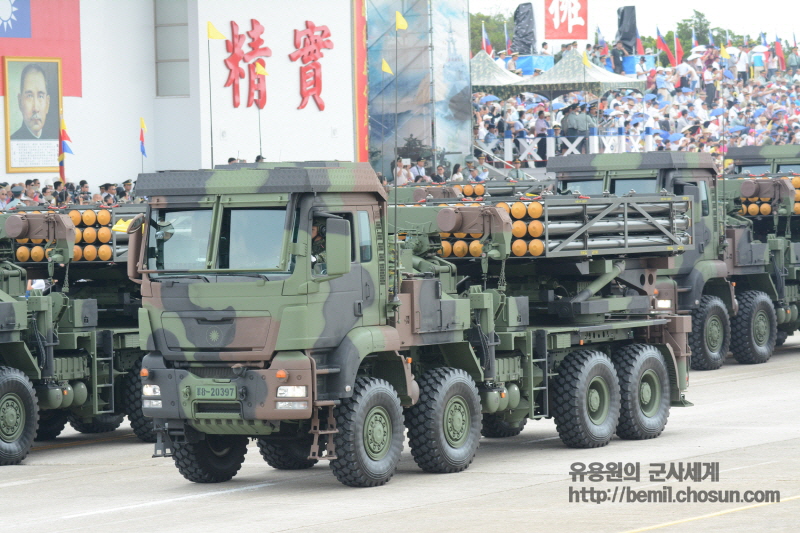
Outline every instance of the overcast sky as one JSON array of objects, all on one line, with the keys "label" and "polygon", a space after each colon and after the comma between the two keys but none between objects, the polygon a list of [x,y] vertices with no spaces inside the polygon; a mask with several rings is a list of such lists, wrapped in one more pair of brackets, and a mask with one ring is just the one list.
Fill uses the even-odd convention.
[{"label": "overcast sky", "polygon": [[[750,1],[690,0],[669,0],[662,2],[651,0],[628,1],[606,0],[578,0],[584,2],[588,1],[589,17],[589,29],[592,41],[595,28],[598,24],[606,40],[614,39],[617,28],[616,10],[620,7],[631,5],[636,6],[637,24],[640,34],[654,37],[657,25],[662,34],[675,29],[678,21],[691,17],[695,8],[705,15],[712,27],[722,27],[740,34],[749,34],[751,39],[762,31],[766,32],[768,41],[774,41],[776,32],[782,39],[792,41],[791,35],[794,30],[800,37],[800,17],[796,17],[796,9],[791,2]],[[493,14],[499,12],[512,15],[521,0],[468,0],[470,12],[475,13]],[[544,12],[544,0],[533,0],[535,18],[543,17]]]}]

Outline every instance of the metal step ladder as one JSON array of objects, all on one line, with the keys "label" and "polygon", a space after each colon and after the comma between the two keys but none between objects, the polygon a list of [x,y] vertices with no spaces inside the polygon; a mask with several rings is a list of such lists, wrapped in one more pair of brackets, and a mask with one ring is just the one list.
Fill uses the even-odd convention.
[{"label": "metal step ladder", "polygon": [[546,418],[550,416],[549,410],[550,404],[549,377],[556,375],[549,372],[547,345],[547,333],[542,330],[535,331],[534,346],[534,353],[541,356],[530,361],[542,372],[542,384],[537,387],[532,387],[531,391],[542,391],[541,416]]},{"label": "metal step ladder", "polygon": [[[314,402],[314,413],[311,422],[311,428],[309,432],[313,436],[313,440],[308,458],[310,460],[332,460],[338,458],[335,452],[334,438],[328,437],[324,455],[320,453],[320,436],[337,434],[338,430],[334,414],[334,408],[337,402],[331,400]],[[326,429],[321,429],[320,411],[327,410],[326,423]]]},{"label": "metal step ladder", "polygon": [[[96,356],[92,360],[92,370],[93,380],[96,386],[95,392],[92,396],[92,406],[95,414],[111,414],[115,413],[114,361],[113,331],[109,330],[100,330],[98,332]],[[103,365],[107,365],[107,375],[105,383],[101,383],[101,369]]]}]

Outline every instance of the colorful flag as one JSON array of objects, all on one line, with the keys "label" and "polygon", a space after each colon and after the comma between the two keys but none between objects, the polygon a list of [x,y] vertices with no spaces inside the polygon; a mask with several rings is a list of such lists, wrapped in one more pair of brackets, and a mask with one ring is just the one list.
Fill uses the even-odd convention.
[{"label": "colorful flag", "polygon": [[582,60],[584,65],[588,67],[591,67],[592,65],[591,61],[589,60],[588,55],[586,51],[584,51]]},{"label": "colorful flag", "polygon": [[766,47],[768,47],[768,43],[767,42],[765,33],[762,32],[761,36],[762,40],[762,42],[761,44]]},{"label": "colorful flag", "polygon": [[68,142],[72,142],[67,132],[65,122],[62,114],[60,122],[58,156],[59,168],[59,174],[62,182],[66,183],[65,174],[65,154],[68,153],[74,155],[68,143]]},{"label": "colorful flag", "polygon": [[724,59],[731,59],[731,57],[727,50],[725,46],[721,46],[720,49],[720,57]]},{"label": "colorful flag", "polygon": [[786,66],[784,52],[783,52],[781,39],[776,35],[775,46],[775,53],[778,59],[779,63],[779,67],[781,71],[786,70]]},{"label": "colorful flag", "polygon": [[264,61],[260,59],[259,59],[254,62],[256,74],[265,76],[269,74],[268,73],[265,69],[262,63]]},{"label": "colorful flag", "polygon": [[674,33],[675,63],[673,66],[677,66],[682,60],[683,56],[683,52],[682,45],[679,39],[677,33],[677,29]]},{"label": "colorful flag", "polygon": [[493,50],[491,43],[485,29],[485,25],[482,21],[482,49],[490,56],[492,56]]},{"label": "colorful flag", "polygon": [[404,30],[408,29],[408,24],[406,20],[403,16],[399,11],[396,11],[396,30]]},{"label": "colorful flag", "polygon": [[730,31],[726,30],[726,46],[728,47],[732,46],[731,38],[730,37],[729,32]]},{"label": "colorful flag", "polygon": [[657,40],[656,45],[658,49],[664,51],[671,65],[676,66],[675,59],[671,51],[664,40],[657,27]]},{"label": "colorful flag", "polygon": [[609,48],[600,31],[598,26],[596,31],[597,35],[597,44],[601,46],[602,47],[601,54],[604,55],[608,55],[609,53]]},{"label": "colorful flag", "polygon": [[506,45],[506,54],[510,56],[511,52],[511,40],[510,40],[508,35],[506,22],[504,22],[504,29]]},{"label": "colorful flag", "polygon": [[144,135],[147,130],[146,125],[144,119],[140,116],[140,148],[141,154],[145,157],[147,157],[145,146],[145,139]]},{"label": "colorful flag", "polygon": [[637,29],[636,36],[636,51],[637,55],[644,55],[645,51]]},{"label": "colorful flag", "polygon": [[207,23],[207,31],[208,39],[219,39],[223,40],[227,38],[222,34],[222,33],[218,31],[209,20]]},{"label": "colorful flag", "polygon": [[797,43],[795,34],[793,31],[793,47],[797,48]]},{"label": "colorful flag", "polygon": [[693,48],[699,46],[699,43],[696,36],[694,27],[693,29],[692,27],[692,46]]},{"label": "colorful flag", "polygon": [[393,75],[393,72],[385,59],[382,59],[382,69],[381,67],[382,72],[389,73],[387,74]]},{"label": "colorful flag", "polygon": [[714,38],[713,35],[712,31],[709,27],[708,33],[709,45],[714,46],[715,44]]}]

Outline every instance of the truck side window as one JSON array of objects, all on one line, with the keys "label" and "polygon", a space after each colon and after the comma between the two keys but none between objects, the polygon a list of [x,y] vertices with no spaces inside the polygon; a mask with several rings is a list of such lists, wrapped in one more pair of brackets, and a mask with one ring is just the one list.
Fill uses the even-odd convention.
[{"label": "truck side window", "polygon": [[702,216],[708,216],[710,211],[708,189],[708,185],[706,181],[698,181],[697,183],[699,187],[700,200],[701,202]]},{"label": "truck side window", "polygon": [[372,244],[371,227],[368,213],[364,211],[358,211],[358,233],[360,257],[361,263],[367,263],[371,261],[372,257]]}]

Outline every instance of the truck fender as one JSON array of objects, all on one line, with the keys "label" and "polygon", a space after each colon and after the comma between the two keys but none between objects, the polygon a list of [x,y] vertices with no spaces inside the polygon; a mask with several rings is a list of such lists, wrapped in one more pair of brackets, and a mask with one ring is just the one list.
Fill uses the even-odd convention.
[{"label": "truck fender", "polygon": [[386,326],[367,326],[351,329],[336,349],[329,355],[328,360],[331,365],[339,366],[340,372],[328,375],[328,391],[343,397],[350,397],[360,365],[368,355],[386,352],[399,352],[402,346],[396,329]]},{"label": "truck fender", "polygon": [[[731,286],[727,280],[728,270],[724,262],[716,260],[699,261],[695,266],[679,283],[680,287],[690,289],[679,294],[679,309],[694,309],[698,307],[702,295],[709,294],[720,297],[731,312],[736,305],[732,295],[732,287],[728,290],[721,290],[720,285]],[[715,287],[705,287],[709,284]]]}]

